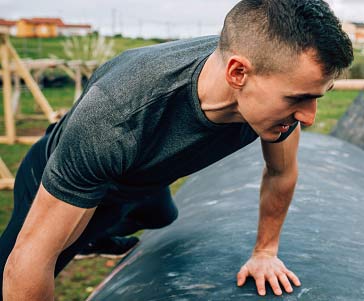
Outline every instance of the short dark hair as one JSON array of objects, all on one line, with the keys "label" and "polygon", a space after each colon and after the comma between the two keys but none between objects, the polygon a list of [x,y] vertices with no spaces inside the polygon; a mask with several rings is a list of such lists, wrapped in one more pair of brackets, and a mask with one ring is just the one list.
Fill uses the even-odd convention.
[{"label": "short dark hair", "polygon": [[322,67],[323,74],[338,76],[353,62],[353,51],[352,44],[348,36],[342,29],[341,23],[325,1],[321,0],[242,0],[229,12],[225,19],[224,26],[222,30],[218,48],[225,58],[227,53],[237,52],[246,55],[252,62],[256,73],[271,73],[282,69],[282,58],[295,58],[303,52],[313,50],[315,59]]}]

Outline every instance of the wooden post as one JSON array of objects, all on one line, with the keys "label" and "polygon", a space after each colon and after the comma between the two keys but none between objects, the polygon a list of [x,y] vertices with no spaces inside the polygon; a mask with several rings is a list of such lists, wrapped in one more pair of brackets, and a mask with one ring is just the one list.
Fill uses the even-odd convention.
[{"label": "wooden post", "polygon": [[0,156],[0,190],[5,189],[13,189],[15,180],[13,176],[1,158]]},{"label": "wooden post", "polygon": [[11,75],[9,60],[9,54],[8,49],[6,43],[6,38],[3,34],[0,37],[0,42],[2,70],[3,87],[4,109],[4,113],[6,136],[5,143],[12,144],[15,142],[16,133],[15,126],[14,115],[12,105],[11,88],[12,90]]},{"label": "wooden post", "polygon": [[78,98],[79,98],[82,93],[82,78],[81,67],[82,66],[78,65],[76,66],[75,67],[75,95],[74,102],[76,102]]},{"label": "wooden post", "polygon": [[350,79],[348,80],[336,80],[334,84],[333,90],[364,90],[364,80],[362,79]]},{"label": "wooden post", "polygon": [[49,104],[47,100],[44,96],[39,87],[24,64],[21,60],[17,53],[10,43],[7,36],[5,39],[5,43],[10,52],[10,53],[14,60],[17,67],[17,72],[24,80],[29,89],[36,101],[39,105],[48,118],[49,122],[53,122],[57,121],[55,114]]},{"label": "wooden post", "polygon": [[0,158],[0,177],[3,178],[11,178],[13,177],[11,173],[3,161],[1,157]]},{"label": "wooden post", "polygon": [[[40,107],[50,122],[56,122],[58,119],[58,114],[53,111],[36,82],[31,75],[27,67],[25,62],[21,60],[16,51],[11,44],[8,35],[0,32],[0,56],[2,67],[0,73],[3,79],[3,83],[4,93],[3,97],[4,103],[4,112],[6,136],[0,136],[0,143],[14,144],[16,142],[31,144],[37,141],[40,137],[20,137],[16,136],[15,114],[16,114],[19,103],[20,93],[20,82],[19,77],[21,77],[25,82],[28,88],[32,94],[36,102]],[[11,74],[14,73],[15,92],[12,98],[12,87]],[[10,57],[14,61],[10,64]]]},{"label": "wooden post", "polygon": [[13,190],[15,181],[15,179],[0,179],[0,190]]},{"label": "wooden post", "polygon": [[20,112],[20,103],[21,89],[20,80],[19,76],[15,73],[13,76],[14,86],[14,92],[12,98],[12,103],[13,111],[15,115]]}]

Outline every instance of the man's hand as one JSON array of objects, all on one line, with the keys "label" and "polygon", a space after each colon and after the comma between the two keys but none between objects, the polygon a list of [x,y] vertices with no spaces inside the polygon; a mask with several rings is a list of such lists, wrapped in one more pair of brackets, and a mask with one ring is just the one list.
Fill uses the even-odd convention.
[{"label": "man's hand", "polygon": [[282,293],[281,284],[287,293],[291,293],[293,290],[290,281],[292,281],[294,285],[299,286],[301,285],[300,281],[294,273],[286,268],[283,262],[275,255],[265,251],[255,251],[252,256],[242,267],[237,275],[237,286],[243,286],[246,281],[247,277],[252,276],[255,280],[257,289],[259,295],[264,296],[266,293],[265,282],[268,281],[275,295],[281,295]]}]

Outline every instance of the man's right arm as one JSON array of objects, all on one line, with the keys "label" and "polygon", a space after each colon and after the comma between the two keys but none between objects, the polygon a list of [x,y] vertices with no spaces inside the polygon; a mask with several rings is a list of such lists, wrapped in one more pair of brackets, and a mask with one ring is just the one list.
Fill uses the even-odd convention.
[{"label": "man's right arm", "polygon": [[59,255],[62,251],[73,243],[82,233],[94,213],[96,208],[86,209],[73,206],[56,198],[46,191],[42,184],[41,184],[32,206],[17,239],[15,246],[8,259],[4,270],[3,289],[3,295],[4,301],[36,301],[43,301],[54,300],[54,271],[56,262]]}]

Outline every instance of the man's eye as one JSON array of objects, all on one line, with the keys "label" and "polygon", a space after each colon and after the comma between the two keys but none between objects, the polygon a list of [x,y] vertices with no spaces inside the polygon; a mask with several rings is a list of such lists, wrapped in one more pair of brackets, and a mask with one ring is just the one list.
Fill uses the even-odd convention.
[{"label": "man's eye", "polygon": [[290,103],[297,103],[301,102],[305,100],[305,98],[288,97],[287,98]]}]

